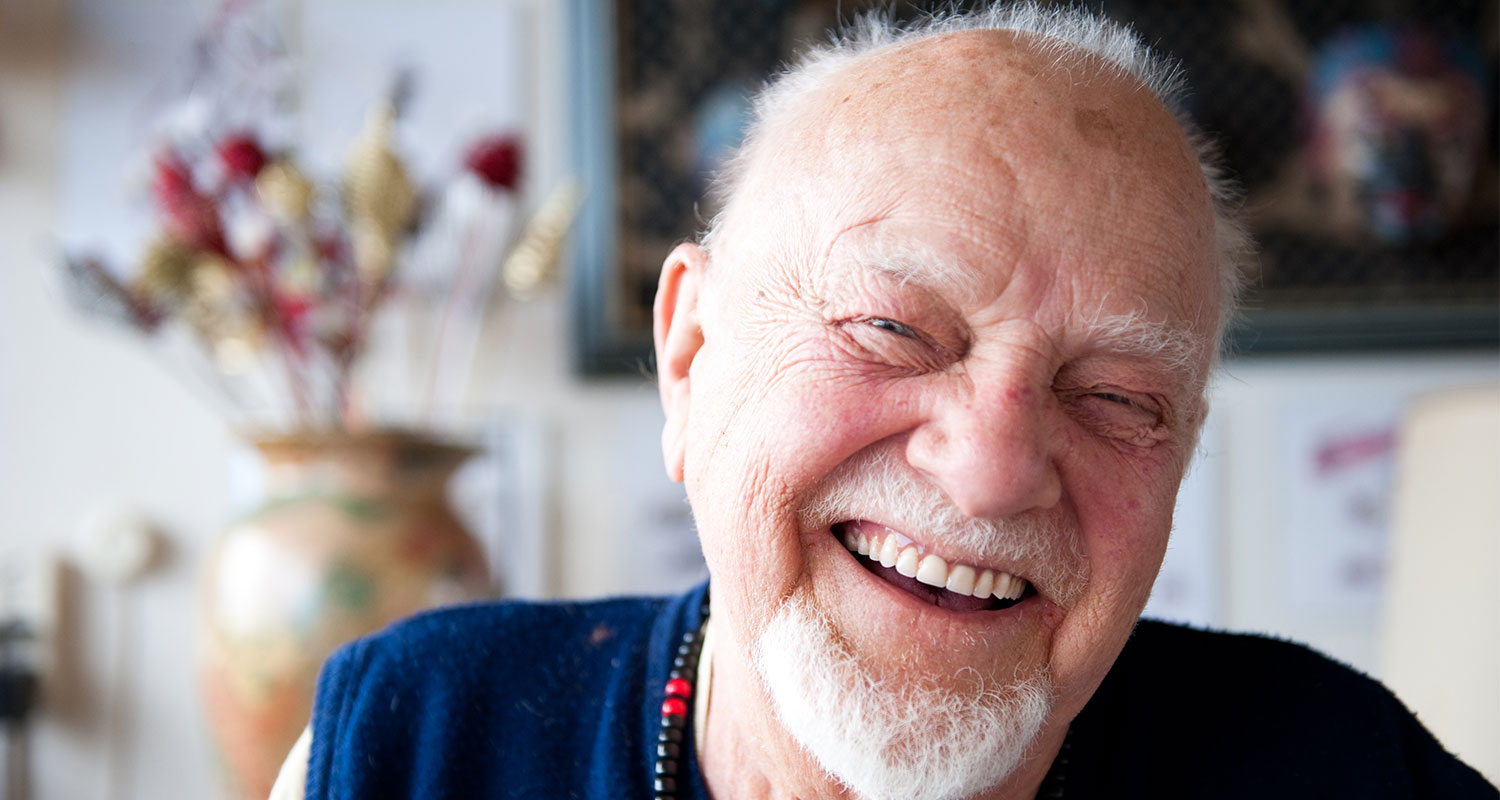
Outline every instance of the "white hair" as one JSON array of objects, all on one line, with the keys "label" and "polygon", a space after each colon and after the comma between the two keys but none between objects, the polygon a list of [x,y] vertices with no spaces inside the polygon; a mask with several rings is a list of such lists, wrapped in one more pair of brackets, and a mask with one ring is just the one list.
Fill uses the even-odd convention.
[{"label": "white hair", "polygon": [[967,12],[938,12],[905,24],[894,21],[889,14],[877,11],[862,15],[822,44],[813,47],[772,79],[755,95],[743,142],[714,178],[712,192],[720,210],[701,240],[710,252],[729,200],[742,183],[752,157],[777,120],[829,83],[832,77],[857,60],[876,52],[954,33],[983,30],[1009,31],[1026,35],[1026,46],[1060,64],[1079,53],[1097,61],[1105,70],[1136,81],[1171,111],[1194,153],[1211,197],[1220,292],[1217,338],[1221,341],[1237,307],[1252,243],[1238,212],[1239,187],[1224,173],[1216,145],[1191,122],[1184,108],[1186,86],[1177,61],[1152,49],[1132,29],[1073,6],[1043,8],[1037,2],[996,3],[984,9]]},{"label": "white hair", "polygon": [[959,800],[998,785],[1019,766],[1047,719],[1051,707],[1052,681],[1046,668],[1017,682],[1000,684],[967,669],[970,685],[964,690],[940,687],[928,678],[881,680],[855,654],[846,651],[831,623],[798,597],[784,603],[757,641],[754,663],[782,723],[830,775],[864,800]]}]

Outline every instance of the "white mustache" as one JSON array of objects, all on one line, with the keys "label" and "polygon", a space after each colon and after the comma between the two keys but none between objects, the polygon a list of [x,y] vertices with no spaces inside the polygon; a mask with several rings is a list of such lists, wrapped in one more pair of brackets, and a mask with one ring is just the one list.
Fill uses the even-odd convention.
[{"label": "white mustache", "polygon": [[841,521],[863,519],[890,527],[925,545],[948,552],[951,557],[972,559],[980,563],[1013,564],[1022,566],[1039,588],[1050,588],[1055,600],[1069,597],[1082,588],[1085,561],[1079,549],[1076,531],[1066,527],[1056,514],[1032,513],[999,519],[974,518],[963,514],[939,488],[915,472],[889,446],[863,450],[832,471],[802,507],[800,518],[805,529],[824,528]]}]

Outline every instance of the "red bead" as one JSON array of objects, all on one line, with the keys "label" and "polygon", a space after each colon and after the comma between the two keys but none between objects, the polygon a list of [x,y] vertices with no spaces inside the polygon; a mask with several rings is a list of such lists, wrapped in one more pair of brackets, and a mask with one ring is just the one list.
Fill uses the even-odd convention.
[{"label": "red bead", "polygon": [[671,697],[664,701],[662,707],[662,716],[686,716],[687,712],[686,703],[681,699],[677,697]]},{"label": "red bead", "polygon": [[666,694],[670,696],[678,696],[684,698],[690,698],[692,694],[692,687],[690,683],[684,679],[680,678],[673,678],[666,683],[665,690]]}]

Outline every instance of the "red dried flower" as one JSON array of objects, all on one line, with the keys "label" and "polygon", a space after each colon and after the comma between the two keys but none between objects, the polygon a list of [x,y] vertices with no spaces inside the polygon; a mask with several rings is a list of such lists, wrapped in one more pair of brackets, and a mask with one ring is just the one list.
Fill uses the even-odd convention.
[{"label": "red dried flower", "polygon": [[166,151],[157,154],[153,161],[154,170],[152,186],[153,196],[162,210],[167,212],[172,207],[181,203],[183,198],[195,194],[190,167],[175,152]]},{"label": "red dried flower", "polygon": [[225,137],[217,144],[216,151],[218,156],[231,180],[253,180],[268,161],[268,157],[254,137],[246,133],[236,133]]},{"label": "red dried flower", "polygon": [[464,160],[465,167],[476,175],[493,189],[509,191],[514,190],[520,176],[521,150],[518,139],[513,136],[496,134],[483,137],[471,146]]},{"label": "red dried flower", "polygon": [[181,158],[170,150],[156,156],[153,189],[154,197],[164,217],[163,226],[169,235],[187,247],[228,255],[218,210],[212,199],[199,193],[193,184],[190,168]]}]

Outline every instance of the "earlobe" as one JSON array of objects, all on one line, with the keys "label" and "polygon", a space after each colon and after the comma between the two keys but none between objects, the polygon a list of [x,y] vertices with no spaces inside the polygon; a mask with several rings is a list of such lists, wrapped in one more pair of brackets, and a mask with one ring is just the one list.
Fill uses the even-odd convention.
[{"label": "earlobe", "polygon": [[660,394],[666,418],[662,439],[665,464],[668,475],[674,481],[683,482],[687,427],[691,394],[690,373],[692,363],[703,345],[703,333],[698,314],[701,291],[708,259],[706,251],[696,244],[684,243],[675,248],[664,263],[653,310],[653,334]]}]

